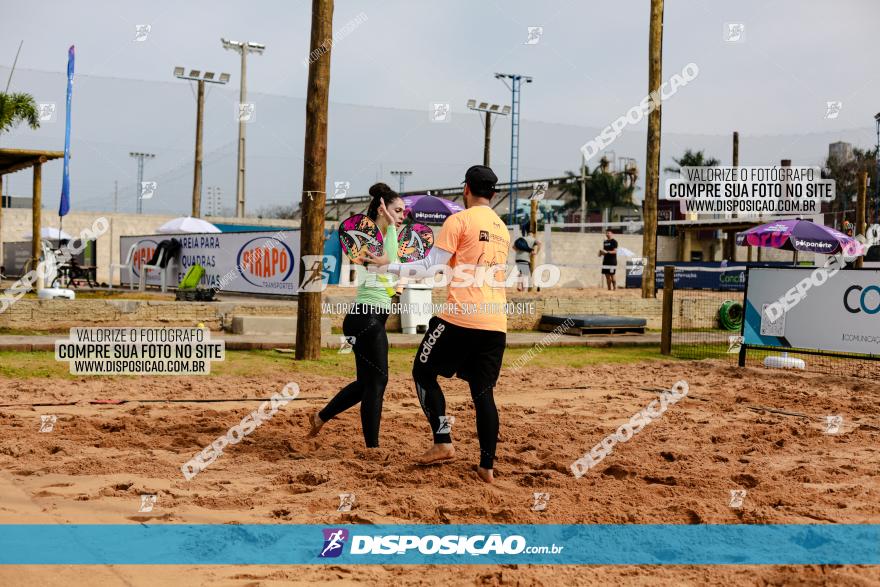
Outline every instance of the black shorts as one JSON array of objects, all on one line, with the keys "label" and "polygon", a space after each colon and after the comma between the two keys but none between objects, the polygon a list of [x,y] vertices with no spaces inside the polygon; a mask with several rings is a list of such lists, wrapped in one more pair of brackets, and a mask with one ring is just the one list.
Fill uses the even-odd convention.
[{"label": "black shorts", "polygon": [[426,334],[417,351],[414,361],[413,373],[425,372],[449,378],[455,375],[468,382],[483,387],[494,387],[499,376],[506,343],[506,332],[466,328],[452,324],[435,316],[430,319]]},{"label": "black shorts", "polygon": [[604,275],[614,275],[616,272],[616,268],[611,268],[603,267],[602,271],[600,272]]}]

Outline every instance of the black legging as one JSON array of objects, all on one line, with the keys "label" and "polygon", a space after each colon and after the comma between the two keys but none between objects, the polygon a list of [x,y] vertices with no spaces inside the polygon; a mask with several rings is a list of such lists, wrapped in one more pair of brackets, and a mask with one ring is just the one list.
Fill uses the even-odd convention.
[{"label": "black legging", "polygon": [[359,304],[345,318],[343,324],[343,332],[346,337],[353,337],[353,351],[355,355],[357,379],[338,392],[319,413],[321,420],[326,422],[360,402],[362,427],[366,446],[371,449],[379,446],[379,431],[384,392],[388,381],[388,342],[385,326],[389,313],[373,306]]},{"label": "black legging", "polygon": [[[494,386],[484,386],[469,382],[470,390],[476,413],[476,425],[480,448],[480,467],[493,470],[499,427],[499,418],[493,394]],[[451,444],[451,433],[444,430],[451,430],[451,426],[445,425],[441,417],[445,418],[446,410],[445,399],[435,373],[417,367],[412,371],[420,403],[433,431],[434,444]]]}]

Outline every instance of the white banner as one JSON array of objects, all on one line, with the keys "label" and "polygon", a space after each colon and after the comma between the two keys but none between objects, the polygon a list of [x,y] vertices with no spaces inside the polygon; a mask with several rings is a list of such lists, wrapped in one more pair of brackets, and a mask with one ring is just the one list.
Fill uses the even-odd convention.
[{"label": "white banner", "polygon": [[[199,285],[204,288],[215,288],[221,291],[283,295],[296,295],[300,271],[295,261],[299,258],[300,242],[300,232],[291,230],[205,234],[157,235],[120,238],[120,263],[125,263],[130,246],[135,245],[131,273],[126,267],[120,272],[123,284],[138,283],[142,267],[150,261],[159,243],[172,238],[178,239],[183,246],[168,272],[167,285],[176,286],[190,267],[199,263],[206,271]],[[160,285],[159,271],[150,271],[145,282],[152,285]]]},{"label": "white banner", "polygon": [[[815,268],[750,268],[748,276],[744,336],[744,344],[818,350],[834,352],[880,355],[880,270],[841,270],[824,280],[812,278]],[[768,306],[788,297],[797,301],[778,317],[772,312],[765,311]],[[798,288],[807,295],[797,296]]]}]

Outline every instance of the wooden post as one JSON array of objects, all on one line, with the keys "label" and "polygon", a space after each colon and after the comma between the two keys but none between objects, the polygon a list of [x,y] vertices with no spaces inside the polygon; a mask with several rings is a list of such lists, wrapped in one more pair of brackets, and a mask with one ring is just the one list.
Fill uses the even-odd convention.
[{"label": "wooden post", "polygon": [[[537,236],[537,221],[538,201],[533,199],[530,203],[530,214],[529,231],[532,236]],[[534,275],[536,259],[536,255],[530,255],[530,272],[532,276],[529,281],[529,286],[528,291],[532,291],[534,287]]]},{"label": "wooden post", "polygon": [[[856,209],[855,235],[865,235],[866,231],[866,207],[867,185],[868,172],[862,171],[858,177],[858,189]],[[863,268],[863,257],[861,256],[855,260],[855,268]]]},{"label": "wooden post", "polygon": [[[660,353],[664,355],[671,355],[671,342],[673,310],[673,299],[675,267],[668,265],[664,267],[664,281],[662,305],[662,318],[661,341]],[[643,280],[648,279],[648,274],[644,273]]]},{"label": "wooden post", "polygon": [[[0,266],[4,265],[3,248],[2,224],[3,214],[3,175],[0,175]],[[9,268],[6,269],[9,270]]]},{"label": "wooden post", "polygon": [[586,197],[586,156],[582,153],[581,157],[580,182],[581,180],[580,189],[580,221],[581,225],[578,232],[585,233],[587,228],[582,224],[586,223],[587,216]]},{"label": "wooden post", "polygon": [[737,131],[734,131],[733,134],[732,163],[732,167],[739,167],[739,136]]},{"label": "wooden post", "polygon": [[196,128],[195,159],[194,178],[192,200],[192,209],[191,216],[198,219],[201,215],[202,162],[203,158],[202,142],[203,134],[203,124],[205,97],[205,81],[200,79],[197,83],[198,88],[197,95],[197,111]]},{"label": "wooden post", "polygon": [[485,124],[484,147],[483,165],[489,168],[490,164],[490,153],[491,131],[491,113],[487,112],[485,114]]},{"label": "wooden post", "polygon": [[[36,269],[40,259],[41,251],[41,204],[42,162],[37,162],[33,166],[32,203],[32,245],[31,256],[33,260],[33,269]],[[35,282],[35,289],[38,291],[44,287],[42,273],[40,270],[38,279]]]},{"label": "wooden post", "polygon": [[[649,277],[642,280],[642,298],[650,298],[655,296],[654,272],[656,265],[657,221],[659,186],[659,173],[661,130],[661,107],[658,100],[648,117],[645,196],[643,207],[644,230],[643,237],[643,255],[646,259],[644,274]],[[662,72],[663,0],[651,0],[651,7],[649,37],[649,95],[659,96]]]},{"label": "wooden post", "polygon": [[[732,167],[739,167],[739,136],[737,131],[733,131],[732,152]],[[739,217],[738,213],[734,213],[733,217]],[[734,254],[735,257],[735,251]]]},{"label": "wooden post", "polygon": [[[312,0],[310,55],[321,55],[310,60],[308,77],[303,171],[301,237],[301,255],[323,255],[325,203],[328,110],[332,32],[333,0]],[[295,359],[316,360],[320,358],[321,340],[321,291],[298,293],[297,330],[295,349]],[[306,267],[300,262],[300,283],[305,283],[306,269],[311,272],[321,267]]]}]

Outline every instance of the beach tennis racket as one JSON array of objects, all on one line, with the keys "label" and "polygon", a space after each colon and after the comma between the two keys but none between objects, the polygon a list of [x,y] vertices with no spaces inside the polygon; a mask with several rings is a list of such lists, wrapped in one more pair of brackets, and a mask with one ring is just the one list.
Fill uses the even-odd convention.
[{"label": "beach tennis racket", "polygon": [[432,230],[429,226],[422,224],[417,223],[413,224],[406,224],[402,227],[398,237],[398,255],[400,262],[405,263],[413,262],[426,258],[434,243],[434,235]]},{"label": "beach tennis racket", "polygon": [[341,223],[338,233],[342,250],[352,261],[360,258],[367,251],[376,256],[381,256],[383,252],[383,240],[381,232],[373,220],[361,213],[348,218]]}]

